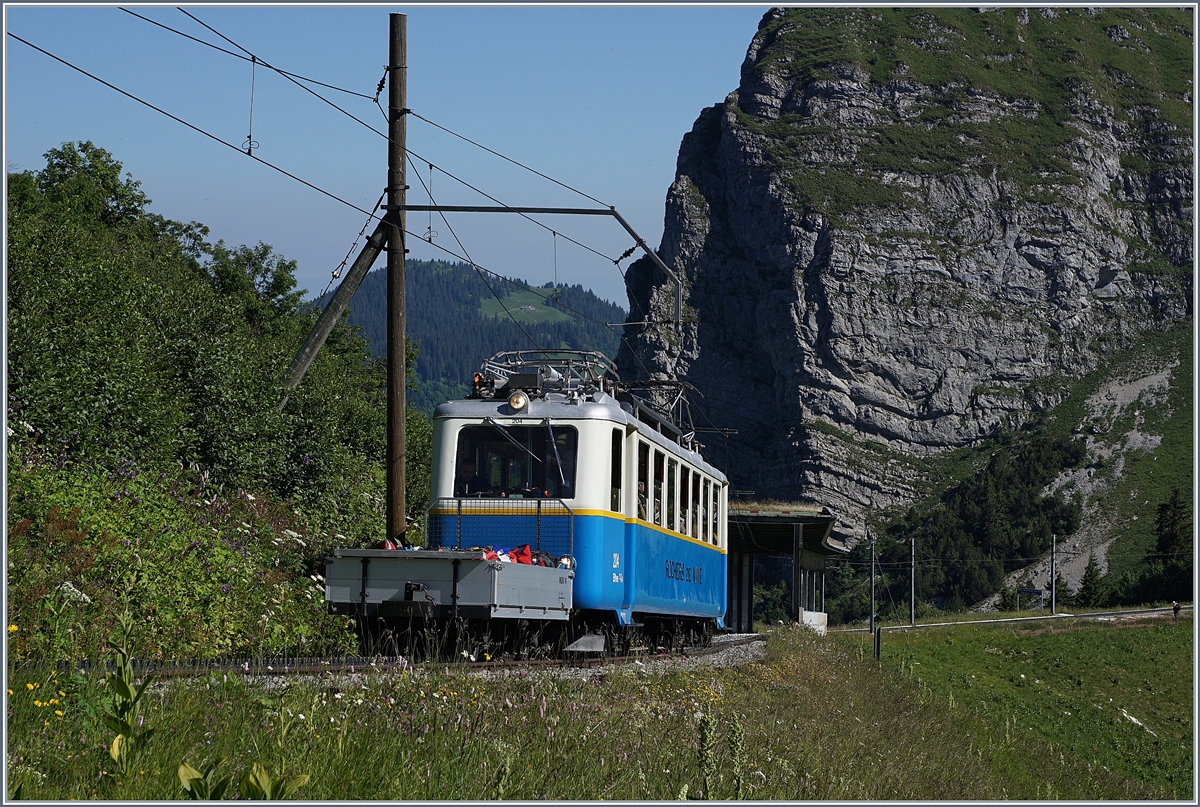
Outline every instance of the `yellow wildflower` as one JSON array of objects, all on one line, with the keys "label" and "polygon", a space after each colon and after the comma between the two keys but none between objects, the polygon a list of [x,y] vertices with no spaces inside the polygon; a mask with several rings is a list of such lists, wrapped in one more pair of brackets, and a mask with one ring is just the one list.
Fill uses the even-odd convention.
[{"label": "yellow wildflower", "polygon": [[8,627],[8,632],[12,633],[18,631],[19,629],[17,625],[15,624],[10,624]]},{"label": "yellow wildflower", "polygon": [[28,690],[33,690],[34,688],[34,684],[32,683],[27,683],[26,686]]},{"label": "yellow wildflower", "polygon": [[61,717],[63,716],[63,712],[60,710],[56,710],[55,713],[57,716]]}]

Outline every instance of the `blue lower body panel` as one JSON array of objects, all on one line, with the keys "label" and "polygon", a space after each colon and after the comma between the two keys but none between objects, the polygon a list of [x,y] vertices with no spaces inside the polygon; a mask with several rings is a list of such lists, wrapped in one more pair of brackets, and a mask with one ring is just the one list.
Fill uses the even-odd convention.
[{"label": "blue lower body panel", "polygon": [[612,612],[621,625],[633,622],[633,613],[716,620],[720,626],[726,609],[726,553],[715,546],[616,515],[577,514],[561,518],[535,517],[528,512],[532,502],[501,504],[496,502],[464,503],[462,515],[445,512],[431,513],[429,528],[431,546],[460,547],[503,545],[510,548],[526,543],[557,555],[571,552],[575,560],[574,609]]},{"label": "blue lower body panel", "polygon": [[725,610],[726,588],[726,555],[716,547],[662,532],[636,523],[627,525],[633,551],[634,571],[633,610],[639,612],[713,618],[723,617]]},{"label": "blue lower body panel", "polygon": [[633,612],[701,618],[722,619],[725,612],[726,586],[726,554],[716,547],[653,528],[638,522],[610,517],[576,515],[575,520],[575,555],[577,560],[574,599],[576,608],[616,612],[621,623],[629,623]]}]

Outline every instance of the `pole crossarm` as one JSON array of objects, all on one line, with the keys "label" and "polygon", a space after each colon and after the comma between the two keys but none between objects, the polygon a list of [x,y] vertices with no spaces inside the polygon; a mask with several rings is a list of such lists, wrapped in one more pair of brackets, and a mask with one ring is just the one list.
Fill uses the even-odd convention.
[{"label": "pole crossarm", "polygon": [[537,214],[586,215],[605,215],[613,217],[630,235],[647,256],[668,276],[675,285],[675,322],[677,330],[682,331],[682,294],[683,286],[680,279],[659,257],[656,253],[619,213],[614,207],[604,208],[515,207],[506,206],[440,205],[409,205],[385,205],[383,209],[390,210],[394,209],[406,212],[459,212]]}]

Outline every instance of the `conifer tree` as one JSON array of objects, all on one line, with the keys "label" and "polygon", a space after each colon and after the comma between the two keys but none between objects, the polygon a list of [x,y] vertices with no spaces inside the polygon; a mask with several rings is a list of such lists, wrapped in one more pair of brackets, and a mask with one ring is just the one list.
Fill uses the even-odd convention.
[{"label": "conifer tree", "polygon": [[1095,553],[1090,555],[1081,583],[1080,589],[1076,593],[1075,597],[1079,605],[1090,607],[1104,605],[1106,590],[1106,581],[1100,569]]},{"label": "conifer tree", "polygon": [[1192,535],[1192,524],[1188,508],[1183,500],[1180,488],[1175,486],[1168,500],[1159,504],[1156,525],[1157,544],[1156,551],[1165,561],[1178,560],[1190,560],[1193,546]]},{"label": "conifer tree", "polygon": [[1061,571],[1056,573],[1055,584],[1055,606],[1072,606],[1076,604],[1076,596],[1063,577]]}]

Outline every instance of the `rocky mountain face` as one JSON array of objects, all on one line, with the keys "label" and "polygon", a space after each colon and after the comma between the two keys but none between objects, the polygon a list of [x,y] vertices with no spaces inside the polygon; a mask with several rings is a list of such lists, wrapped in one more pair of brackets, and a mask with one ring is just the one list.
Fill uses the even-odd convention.
[{"label": "rocky mountain face", "polygon": [[[685,327],[629,325],[618,361],[623,377],[682,378],[698,388],[692,411],[697,426],[737,429],[735,436],[708,436],[709,454],[727,468],[733,488],[776,499],[816,501],[834,508],[846,538],[861,536],[866,513],[912,502],[921,494],[927,459],[979,442],[1062,400],[1066,383],[1102,365],[1108,352],[1192,316],[1193,250],[1192,14],[1190,9],[806,9],[770,10],[749,48],[738,89],[700,116],[681,144],[675,180],[668,192],[661,258],[684,279]],[[674,288],[645,258],[630,268],[630,322],[672,317]]]}]

